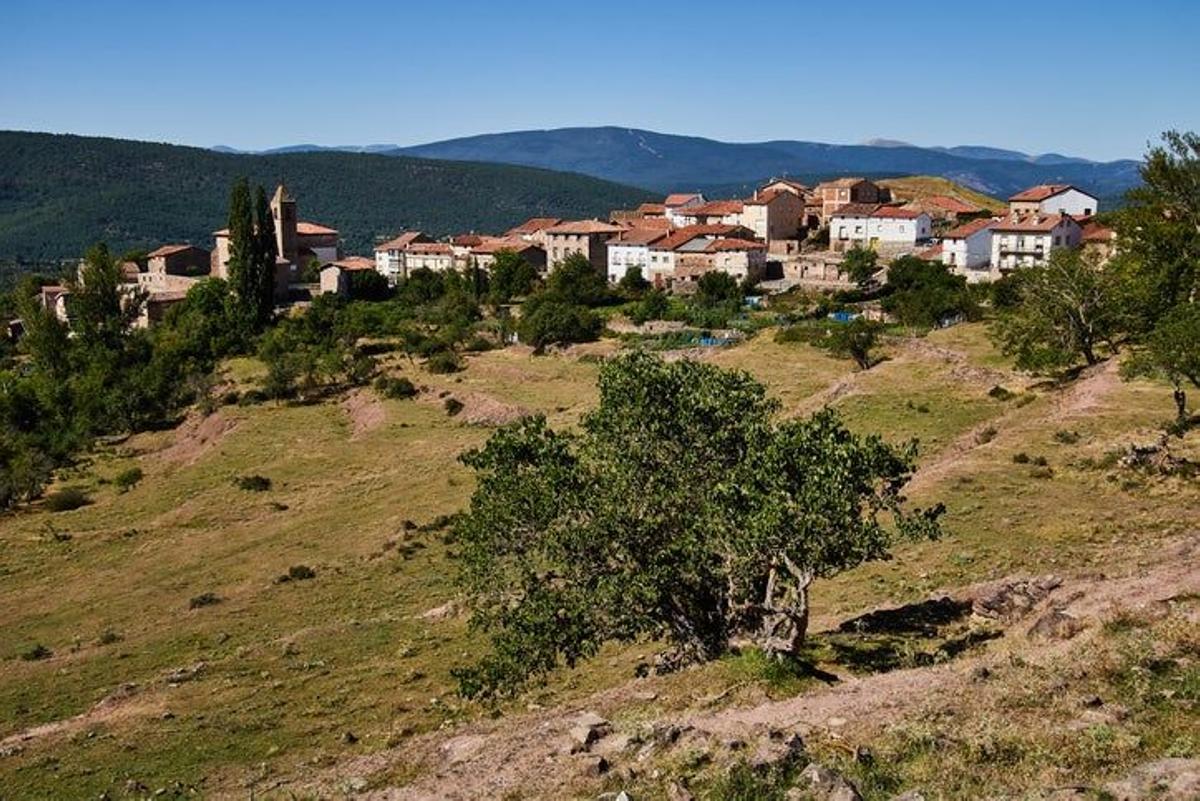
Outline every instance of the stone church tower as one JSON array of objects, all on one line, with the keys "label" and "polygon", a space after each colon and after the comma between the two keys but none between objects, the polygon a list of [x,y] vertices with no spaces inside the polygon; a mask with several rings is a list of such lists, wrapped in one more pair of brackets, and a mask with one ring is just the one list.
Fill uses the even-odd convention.
[{"label": "stone church tower", "polygon": [[297,235],[297,209],[296,202],[284,185],[280,183],[273,196],[270,204],[273,216],[279,257],[294,265],[297,263],[298,248]]}]

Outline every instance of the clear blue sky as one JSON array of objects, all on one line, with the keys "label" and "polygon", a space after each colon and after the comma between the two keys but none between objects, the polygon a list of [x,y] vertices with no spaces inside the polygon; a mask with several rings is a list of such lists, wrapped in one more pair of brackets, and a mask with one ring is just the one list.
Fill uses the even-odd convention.
[{"label": "clear blue sky", "polygon": [[610,124],[739,141],[789,138],[849,144],[880,136],[925,145],[986,144],[1037,152],[1054,151],[1102,159],[1136,156],[1164,128],[1200,129],[1200,2],[1185,0],[1066,2],[811,2],[807,0],[538,2],[324,0],[320,2],[142,0],[4,0],[0,16],[0,128],[80,133],[192,144],[259,148],[304,142],[327,144],[416,143],[476,133],[518,129]]}]

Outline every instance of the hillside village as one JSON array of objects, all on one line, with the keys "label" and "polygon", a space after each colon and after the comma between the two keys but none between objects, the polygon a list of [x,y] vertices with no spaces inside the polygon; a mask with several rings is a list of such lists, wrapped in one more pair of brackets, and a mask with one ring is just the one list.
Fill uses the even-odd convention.
[{"label": "hillside village", "polygon": [[[875,250],[885,271],[887,260],[906,255],[941,263],[971,283],[993,281],[1020,267],[1044,264],[1055,249],[1084,248],[1103,261],[1113,252],[1115,232],[1094,219],[1100,210],[1098,198],[1072,185],[1050,184],[1031,187],[1010,197],[1003,214],[945,193],[901,198],[887,186],[863,177],[844,177],[811,186],[787,179],[772,179],[746,198],[710,200],[699,193],[680,192],[630,210],[612,210],[608,220],[569,220],[538,216],[499,234],[466,233],[435,240],[419,231],[404,231],[377,244],[372,255],[343,253],[336,228],[299,218],[299,201],[280,183],[271,199],[278,255],[275,273],[275,300],[281,307],[327,293],[348,295],[352,273],[375,270],[393,287],[416,270],[489,270],[499,252],[512,252],[544,275],[575,254],[583,255],[613,285],[633,269],[654,286],[675,293],[690,293],[702,275],[718,271],[772,294],[801,287],[819,290],[847,289],[854,283],[841,265],[847,251],[857,248]],[[142,261],[122,264],[125,280],[145,293],[140,323],[147,327],[184,298],[189,287],[206,276],[227,278],[230,255],[229,230],[214,230],[212,249],[186,243],[166,244],[148,253]],[[43,286],[42,303],[66,320],[69,293],[64,285]]]}]

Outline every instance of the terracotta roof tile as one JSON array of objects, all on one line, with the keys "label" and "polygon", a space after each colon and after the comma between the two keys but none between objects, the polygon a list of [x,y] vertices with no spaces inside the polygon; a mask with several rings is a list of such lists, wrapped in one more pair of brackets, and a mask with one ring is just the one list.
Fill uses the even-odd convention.
[{"label": "terracotta roof tile", "polygon": [[612,234],[617,234],[624,230],[622,227],[594,220],[582,220],[565,222],[546,229],[544,233],[551,235]]},{"label": "terracotta roof tile", "polygon": [[945,234],[943,239],[964,239],[978,232],[992,227],[997,222],[992,219],[977,219],[956,227]]},{"label": "terracotta roof tile", "polygon": [[300,235],[308,235],[312,236],[323,235],[334,235],[338,234],[337,229],[331,228],[317,223],[306,221],[299,221],[297,224],[297,233]]},{"label": "terracotta roof tile", "polygon": [[506,233],[509,235],[527,235],[536,233],[555,226],[563,222],[562,218],[540,217],[530,218],[530,219],[519,225],[512,228]]},{"label": "terracotta roof tile", "polygon": [[193,248],[194,246],[186,244],[172,244],[162,246],[147,254],[147,258],[153,258],[171,255],[180,252]]},{"label": "terracotta roof tile", "polygon": [[671,193],[665,199],[664,206],[668,208],[682,206],[696,200],[703,202],[703,195],[696,193]]},{"label": "terracotta roof tile", "polygon": [[453,250],[450,244],[434,242],[428,243],[412,243],[406,248],[406,252],[418,255],[453,255]]},{"label": "terracotta roof tile", "polygon": [[709,202],[696,206],[688,207],[677,212],[682,216],[695,217],[726,216],[738,214],[744,211],[744,202],[737,200],[719,200]]},{"label": "terracotta roof tile", "polygon": [[1009,201],[1040,201],[1062,193],[1074,187],[1068,184],[1044,184],[1031,187],[1010,197]]},{"label": "terracotta roof tile", "polygon": [[1073,218],[1068,215],[1055,214],[1049,215],[1032,214],[1023,216],[1014,214],[994,224],[993,230],[1001,232],[1018,232],[1043,233],[1051,231],[1066,220],[1075,225]]}]

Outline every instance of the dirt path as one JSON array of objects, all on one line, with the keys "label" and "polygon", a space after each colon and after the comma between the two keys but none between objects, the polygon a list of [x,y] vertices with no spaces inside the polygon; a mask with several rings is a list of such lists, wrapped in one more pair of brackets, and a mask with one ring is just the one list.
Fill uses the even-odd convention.
[{"label": "dirt path", "polygon": [[[656,721],[654,726],[686,732],[681,742],[709,742],[751,737],[768,729],[808,732],[891,722],[911,714],[969,682],[972,669],[1008,651],[1032,662],[1062,655],[1089,641],[1105,619],[1123,609],[1142,609],[1200,591],[1200,530],[1159,551],[1154,564],[1134,567],[1121,576],[1096,575],[1062,581],[1002,625],[1006,636],[955,662],[843,679],[832,686],[788,699],[713,711],[698,709]],[[424,734],[393,749],[356,758],[306,781],[280,785],[289,792],[322,796],[373,784],[373,779],[399,767],[422,767],[425,772],[406,785],[363,792],[365,798],[417,801],[493,798],[519,791],[522,798],[564,798],[589,786],[587,755],[571,755],[563,745],[584,709],[606,714],[640,704],[637,681],[591,696],[585,703],[571,708],[516,714],[493,720],[470,723],[453,732]],[[1050,611],[1073,620],[1079,633],[1068,639],[1032,638],[1028,631]],[[972,586],[952,594],[958,601],[973,602],[1003,587],[1021,586],[1024,577],[1015,577]],[[620,752],[608,753],[615,770],[637,758]]]},{"label": "dirt path", "polygon": [[[1015,436],[1020,436],[1025,427],[1012,423],[1024,416],[1023,407],[1014,406],[997,417],[974,426],[959,436],[919,468],[906,488],[908,492],[918,491],[938,482],[954,471],[966,456],[980,447]],[[1119,363],[1114,359],[1084,371],[1080,377],[1063,389],[1057,390],[1052,400],[1054,406],[1043,416],[1038,418],[1039,422],[1061,423],[1084,414],[1095,408],[1120,384]]]},{"label": "dirt path", "polygon": [[351,439],[357,439],[383,425],[386,420],[386,411],[382,402],[374,391],[361,388],[352,391],[342,402],[341,406],[351,423]]}]

